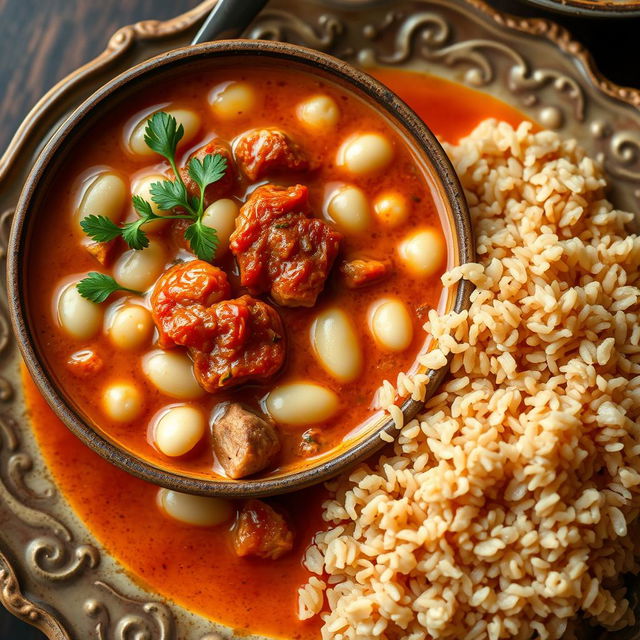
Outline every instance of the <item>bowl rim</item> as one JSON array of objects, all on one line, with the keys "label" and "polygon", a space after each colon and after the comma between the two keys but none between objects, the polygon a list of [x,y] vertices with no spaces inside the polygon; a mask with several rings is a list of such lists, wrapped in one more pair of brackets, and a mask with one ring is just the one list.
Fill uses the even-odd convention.
[{"label": "bowl rim", "polygon": [[[59,419],[86,445],[114,465],[143,480],[168,489],[196,495],[225,497],[234,499],[275,495],[301,489],[328,479],[372,454],[385,445],[380,436],[381,431],[392,434],[397,432],[393,420],[387,417],[376,430],[340,451],[336,455],[313,466],[272,478],[224,480],[198,478],[163,469],[131,452],[100,433],[64,400],[65,391],[60,388],[44,359],[29,326],[26,296],[21,295],[26,260],[25,249],[30,215],[34,210],[31,206],[40,184],[55,163],[67,138],[99,108],[126,87],[176,66],[194,64],[199,60],[250,56],[296,63],[346,83],[357,93],[365,95],[409,136],[418,152],[429,160],[434,178],[440,181],[440,189],[451,212],[453,234],[457,246],[456,265],[471,262],[475,256],[473,232],[466,200],[455,170],[435,135],[410,107],[389,89],[365,72],[330,55],[298,45],[273,41],[234,39],[191,45],[166,52],[135,65],[101,86],[66,118],[40,152],[24,184],[13,218],[7,251],[7,285],[10,319],[23,359],[40,392]],[[472,285],[464,279],[456,283],[451,310],[459,312],[469,308]],[[425,401],[433,394],[448,372],[448,365],[436,371],[428,369]],[[425,403],[408,398],[400,405],[406,422],[413,419]]]}]

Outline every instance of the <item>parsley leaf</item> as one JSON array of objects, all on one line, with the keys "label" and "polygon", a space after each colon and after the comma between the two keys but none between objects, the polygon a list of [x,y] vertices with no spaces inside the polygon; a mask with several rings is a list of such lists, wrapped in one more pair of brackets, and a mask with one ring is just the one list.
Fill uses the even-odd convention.
[{"label": "parsley leaf", "polygon": [[219,154],[209,154],[204,157],[202,161],[195,157],[189,162],[188,169],[189,176],[195,181],[203,191],[208,185],[218,181],[224,176],[227,166],[227,159],[223,156]]},{"label": "parsley leaf", "polygon": [[134,208],[139,215],[144,218],[148,217],[155,216],[155,215],[150,204],[139,195],[132,195],[132,203]]},{"label": "parsley leaf", "polygon": [[189,243],[193,251],[199,259],[210,261],[214,259],[218,245],[218,239],[216,230],[203,224],[201,220],[197,220],[185,230],[184,237]]},{"label": "parsley leaf", "polygon": [[116,238],[121,235],[121,230],[119,226],[114,223],[111,219],[105,216],[100,216],[91,214],[82,219],[80,223],[82,229],[90,238],[96,242],[108,242]]},{"label": "parsley leaf", "polygon": [[135,250],[140,250],[149,246],[149,239],[146,233],[140,228],[151,219],[157,218],[159,216],[155,216],[152,218],[139,218],[138,220],[127,223],[121,229],[122,236],[129,247]]},{"label": "parsley leaf", "polygon": [[161,210],[168,211],[176,207],[181,207],[190,212],[192,208],[188,198],[187,190],[183,182],[178,180],[172,181],[169,180],[161,182],[155,182],[151,184],[150,189],[151,199]]},{"label": "parsley leaf", "polygon": [[149,148],[167,159],[173,165],[177,146],[184,134],[184,129],[182,125],[177,126],[177,120],[172,116],[165,112],[160,111],[153,114],[146,124],[144,139]]},{"label": "parsley leaf", "polygon": [[96,272],[90,272],[87,276],[76,285],[76,287],[81,296],[95,303],[99,303],[103,302],[113,293],[120,291],[125,291],[142,296],[141,292],[121,286],[112,277],[102,273]]}]

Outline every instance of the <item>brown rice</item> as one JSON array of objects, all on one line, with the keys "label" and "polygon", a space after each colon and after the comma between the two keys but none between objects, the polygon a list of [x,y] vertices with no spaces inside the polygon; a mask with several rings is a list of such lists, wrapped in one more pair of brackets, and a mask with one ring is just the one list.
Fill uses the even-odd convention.
[{"label": "brown rice", "polygon": [[[511,125],[487,120],[457,146],[447,148],[466,191],[475,225],[479,263],[454,269],[442,278],[446,286],[465,276],[476,285],[470,312],[439,317],[433,311],[427,324],[439,347],[423,359],[428,366],[441,367],[452,353],[452,376],[418,419],[404,426],[396,408],[391,410],[399,430],[392,452],[370,467],[362,465],[332,485],[335,497],[325,504],[324,518],[332,525],[307,552],[305,564],[314,575],[300,591],[300,618],[322,614],[324,640],[388,638],[468,640],[568,636],[576,614],[615,630],[633,622],[620,573],[638,570],[635,544],[640,498],[640,329],[638,320],[640,239],[624,230],[634,216],[614,209],[604,196],[605,182],[600,168],[574,142],[547,131],[532,133],[530,124]],[[387,383],[379,394],[389,408],[399,395],[420,398],[425,381],[400,375],[395,388]]]}]

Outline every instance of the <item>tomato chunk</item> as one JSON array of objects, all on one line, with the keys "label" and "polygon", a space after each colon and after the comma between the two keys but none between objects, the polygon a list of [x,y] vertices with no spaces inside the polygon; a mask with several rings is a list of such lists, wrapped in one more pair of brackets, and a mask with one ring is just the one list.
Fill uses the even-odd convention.
[{"label": "tomato chunk", "polygon": [[[236,172],[230,149],[222,140],[214,139],[190,155],[186,164],[194,158],[201,160],[208,154],[220,155],[227,160],[227,168],[222,178],[216,182],[209,185],[205,188],[204,201],[205,208],[216,200],[226,196],[232,189],[236,180]],[[200,198],[200,191],[198,185],[190,176],[186,165],[179,170],[189,195]]]},{"label": "tomato chunk", "polygon": [[207,309],[213,304],[229,297],[231,292],[230,286],[224,271],[200,259],[175,265],[167,270],[156,283],[151,297],[152,315],[160,334],[159,345],[164,348],[180,345],[185,347],[206,348],[214,328],[211,323]]},{"label": "tomato chunk", "polygon": [[259,300],[246,295],[237,299],[223,301],[210,307],[208,322],[215,328],[211,335],[213,340],[205,348],[192,351],[196,379],[205,390],[212,393],[221,388],[234,386],[250,380],[270,378],[281,368],[285,361],[286,345],[284,330],[280,316],[274,308]]},{"label": "tomato chunk", "polygon": [[366,258],[358,258],[352,260],[343,262],[340,266],[340,271],[343,275],[346,286],[353,289],[360,288],[376,283],[386,278],[391,273],[391,265],[389,260],[384,261]]},{"label": "tomato chunk", "polygon": [[113,261],[116,250],[116,240],[112,240],[107,242],[93,242],[85,246],[90,255],[92,255],[102,266],[109,266]]},{"label": "tomato chunk", "polygon": [[262,558],[275,560],[290,551],[293,546],[293,534],[284,517],[269,505],[261,500],[254,499],[247,502],[240,512],[232,533],[232,540],[235,551],[238,556],[256,556]]},{"label": "tomato chunk", "polygon": [[339,249],[342,236],[326,223],[316,218],[310,218],[306,212],[308,192],[305,186],[280,187],[269,183],[255,190],[242,208],[236,222],[236,228],[230,239],[230,247],[239,264],[242,285],[248,287],[252,295],[268,291],[276,302],[284,306],[313,306],[324,285]]},{"label": "tomato chunk", "polygon": [[75,352],[67,360],[67,366],[77,377],[87,377],[95,375],[101,371],[104,365],[103,359],[93,350],[88,349]]},{"label": "tomato chunk", "polygon": [[235,147],[235,155],[238,163],[247,177],[253,181],[275,170],[303,171],[309,168],[309,163],[302,149],[281,130],[270,128],[249,130],[238,137]]}]

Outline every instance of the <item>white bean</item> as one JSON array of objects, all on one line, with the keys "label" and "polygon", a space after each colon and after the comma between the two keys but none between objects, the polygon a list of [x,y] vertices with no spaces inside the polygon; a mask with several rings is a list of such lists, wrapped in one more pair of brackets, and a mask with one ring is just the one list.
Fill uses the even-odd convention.
[{"label": "white bean", "polygon": [[215,115],[223,119],[232,119],[246,115],[254,106],[256,102],[256,94],[254,88],[249,83],[232,81],[219,85],[212,90],[209,96],[209,103]]},{"label": "white bean", "polygon": [[204,392],[196,380],[193,371],[192,362],[185,353],[158,350],[146,355],[143,359],[143,371],[156,388],[166,395],[179,399],[194,399],[202,396]]},{"label": "white bean", "polygon": [[61,327],[70,335],[79,340],[87,340],[95,336],[103,322],[103,310],[101,306],[88,300],[81,296],[76,287],[77,283],[75,282],[66,287],[61,293],[58,300],[57,309],[58,321]]},{"label": "white bean", "polygon": [[427,277],[436,274],[443,265],[445,259],[446,251],[444,242],[441,236],[435,229],[430,228],[417,231],[410,235],[403,241],[399,247],[399,254],[409,271],[416,275],[423,277]]},{"label": "white bean", "polygon": [[317,358],[330,375],[342,382],[351,382],[360,374],[362,367],[362,350],[352,323],[344,311],[335,308],[322,311],[316,318],[311,328],[311,339]]},{"label": "white bean", "polygon": [[103,395],[103,408],[108,417],[117,422],[130,422],[136,419],[141,413],[143,406],[143,399],[141,393],[131,382],[114,383],[106,388]]},{"label": "white bean", "polygon": [[235,228],[235,223],[239,210],[237,203],[233,200],[224,198],[215,201],[205,210],[202,221],[204,225],[216,229],[219,242],[215,258],[217,259],[221,257],[228,251],[230,236]]},{"label": "white bean", "polygon": [[346,185],[333,192],[330,196],[327,206],[327,215],[344,231],[354,233],[359,233],[364,231],[370,226],[371,218],[369,202],[363,191],[357,187],[350,185]]},{"label": "white bean", "polygon": [[139,305],[131,304],[127,304],[117,308],[111,315],[109,325],[107,329],[108,336],[113,344],[120,349],[129,350],[138,349],[145,345],[150,341],[154,326],[151,314],[147,309]]},{"label": "white bean", "polygon": [[365,133],[351,136],[343,143],[338,152],[337,159],[338,166],[342,166],[355,175],[363,175],[379,171],[389,165],[393,156],[393,147],[390,141],[384,136],[378,133]]},{"label": "white bean", "polygon": [[302,124],[313,130],[326,130],[336,126],[340,117],[340,111],[335,101],[329,95],[317,95],[309,98],[298,104],[296,110],[296,114]]},{"label": "white bean", "polygon": [[400,352],[406,350],[410,345],[413,339],[413,324],[411,316],[407,308],[401,300],[391,299],[375,303],[369,316],[371,333],[376,341],[383,349],[393,352]]},{"label": "white bean", "polygon": [[339,407],[339,399],[333,391],[314,383],[306,382],[296,382],[279,386],[273,389],[266,398],[266,405],[267,411],[276,422],[289,425],[296,426],[319,423],[329,419],[336,413]]},{"label": "white bean", "polygon": [[[175,118],[178,124],[183,126],[184,130],[184,134],[180,141],[180,146],[193,140],[200,129],[201,125],[201,120],[199,115],[195,112],[189,109],[175,108],[161,110],[171,115]],[[157,155],[155,151],[151,150],[147,145],[144,138],[147,123],[153,114],[151,114],[141,120],[135,127],[128,140],[128,145],[131,152],[136,155],[146,157]]]},{"label": "white bean", "polygon": [[163,244],[157,241],[151,240],[148,247],[141,250],[127,250],[118,259],[113,268],[115,279],[123,286],[138,291],[144,291],[150,287],[164,270],[166,259],[166,252]]},{"label": "white bean", "polygon": [[233,513],[233,507],[231,502],[220,498],[206,497],[180,493],[166,489],[160,489],[158,493],[158,503],[161,509],[169,516],[178,521],[194,526],[209,527],[218,525],[229,520]]},{"label": "white bean", "polygon": [[111,172],[104,172],[95,177],[86,189],[76,212],[78,224],[81,220],[90,215],[105,216],[117,224],[121,219],[123,210],[128,194],[127,185],[121,177]]},{"label": "white bean", "polygon": [[409,214],[409,206],[405,197],[401,194],[397,192],[387,192],[379,196],[375,199],[373,207],[375,214],[380,222],[386,226],[393,228],[398,226],[407,221]]},{"label": "white bean", "polygon": [[184,455],[193,449],[203,437],[205,430],[205,418],[200,410],[192,406],[185,405],[170,407],[158,420],[154,432],[155,444],[164,455],[175,457]]},{"label": "white bean", "polygon": [[[154,174],[143,177],[135,182],[132,189],[132,194],[140,196],[149,203],[153,212],[157,215],[167,215],[166,211],[160,209],[156,203],[151,198],[150,188],[153,183],[166,181],[167,177],[161,174]],[[163,220],[154,220],[143,225],[145,232],[156,233],[162,230],[169,221]]]}]

